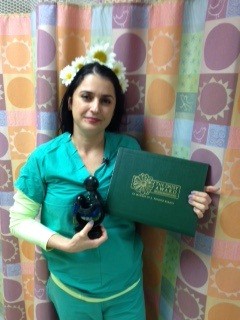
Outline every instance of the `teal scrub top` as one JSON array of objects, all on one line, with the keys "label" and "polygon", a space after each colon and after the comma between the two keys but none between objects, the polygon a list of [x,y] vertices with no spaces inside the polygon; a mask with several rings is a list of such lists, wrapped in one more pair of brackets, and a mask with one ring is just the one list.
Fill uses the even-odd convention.
[{"label": "teal scrub top", "polygon": [[[135,223],[106,214],[103,224],[108,234],[108,240],[98,248],[86,250],[78,253],[67,253],[56,249],[43,252],[48,264],[49,271],[53,274],[63,283],[76,289],[89,296],[102,298],[125,290],[141,277],[142,271],[142,242],[136,230]],[[73,214],[73,206],[78,194],[85,191],[83,184],[84,180],[90,175],[71,140],[70,133],[65,133],[36,148],[20,171],[20,175],[14,186],[23,192],[26,196],[42,205],[40,219],[42,224],[62,235],[70,238],[74,235]],[[93,173],[99,182],[98,191],[105,202],[106,200],[110,181],[114,167],[118,148],[123,147],[134,149],[140,149],[139,145],[135,139],[126,135],[106,132],[105,139],[104,158],[109,160],[103,164]]]}]

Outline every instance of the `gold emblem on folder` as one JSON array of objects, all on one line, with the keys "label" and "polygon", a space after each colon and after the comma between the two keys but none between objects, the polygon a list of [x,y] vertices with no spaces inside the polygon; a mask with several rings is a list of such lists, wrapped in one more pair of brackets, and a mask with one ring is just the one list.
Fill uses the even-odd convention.
[{"label": "gold emblem on folder", "polygon": [[153,177],[152,177],[147,174],[141,173],[141,174],[137,176],[135,175],[133,176],[132,183],[131,187],[138,193],[142,194],[143,195],[149,195],[154,187],[154,181]]},{"label": "gold emblem on folder", "polygon": [[158,180],[154,180],[153,177],[145,173],[142,173],[138,175],[133,175],[133,177],[131,183],[131,188],[135,191],[136,195],[143,196],[148,196],[150,195],[155,196],[153,200],[158,200],[156,197],[160,196],[170,198],[175,200],[179,198],[181,189],[181,186],[179,185],[174,184]]}]

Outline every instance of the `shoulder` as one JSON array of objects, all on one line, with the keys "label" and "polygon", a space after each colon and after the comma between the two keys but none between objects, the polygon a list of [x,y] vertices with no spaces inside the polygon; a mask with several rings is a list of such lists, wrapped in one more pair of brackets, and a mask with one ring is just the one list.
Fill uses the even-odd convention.
[{"label": "shoulder", "polygon": [[55,154],[60,149],[69,141],[69,133],[64,133],[36,147],[34,151],[30,154],[28,158],[28,162],[36,161],[41,163],[45,159],[51,157],[51,155]]},{"label": "shoulder", "polygon": [[36,156],[39,155],[40,156],[59,148],[60,147],[66,142],[69,141],[69,133],[64,133],[38,146],[31,154]]},{"label": "shoulder", "polygon": [[110,144],[114,147],[122,147],[136,149],[140,149],[140,145],[135,137],[128,135],[129,134],[115,133],[107,132],[106,135],[106,137]]}]

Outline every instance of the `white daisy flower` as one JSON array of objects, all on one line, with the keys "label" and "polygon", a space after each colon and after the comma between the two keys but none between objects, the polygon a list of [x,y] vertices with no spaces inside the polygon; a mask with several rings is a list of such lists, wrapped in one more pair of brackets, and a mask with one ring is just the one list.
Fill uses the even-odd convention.
[{"label": "white daisy flower", "polygon": [[129,87],[129,83],[128,79],[125,78],[125,76],[121,78],[120,77],[119,81],[122,88],[123,93],[125,93],[126,92],[128,87]]},{"label": "white daisy flower", "polygon": [[111,68],[115,74],[116,74],[119,79],[122,79],[120,78],[125,77],[124,75],[126,71],[126,69],[122,62],[120,61],[115,61]]},{"label": "white daisy flower", "polygon": [[66,66],[64,69],[60,71],[60,78],[65,86],[70,85],[76,74],[82,67],[90,63],[97,62],[108,67],[115,73],[119,80],[123,92],[125,93],[129,85],[128,83],[128,79],[126,79],[126,69],[122,62],[115,60],[116,55],[113,51],[112,46],[108,43],[102,43],[100,44],[95,44],[86,52],[86,56],[77,57],[72,61],[71,65]]},{"label": "white daisy flower", "polygon": [[101,64],[106,65],[110,64],[114,62],[115,54],[112,50],[112,48],[109,43],[105,43],[107,44],[96,44],[91,47],[87,53],[87,57],[92,60],[100,63]]},{"label": "white daisy flower", "polygon": [[86,64],[86,58],[84,56],[80,56],[82,57],[78,57],[74,59],[76,60],[72,61],[71,65],[78,71]]},{"label": "white daisy flower", "polygon": [[67,86],[71,83],[75,76],[77,71],[75,67],[69,65],[67,66],[63,69],[60,72],[60,79],[62,80],[62,84],[65,84],[63,85]]}]

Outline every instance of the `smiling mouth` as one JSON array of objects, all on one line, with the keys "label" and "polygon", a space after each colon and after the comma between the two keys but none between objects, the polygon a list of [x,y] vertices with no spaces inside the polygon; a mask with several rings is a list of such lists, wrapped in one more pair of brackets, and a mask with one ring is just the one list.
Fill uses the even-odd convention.
[{"label": "smiling mouth", "polygon": [[97,123],[101,121],[100,119],[91,117],[85,117],[85,120],[88,122],[93,123]]}]

